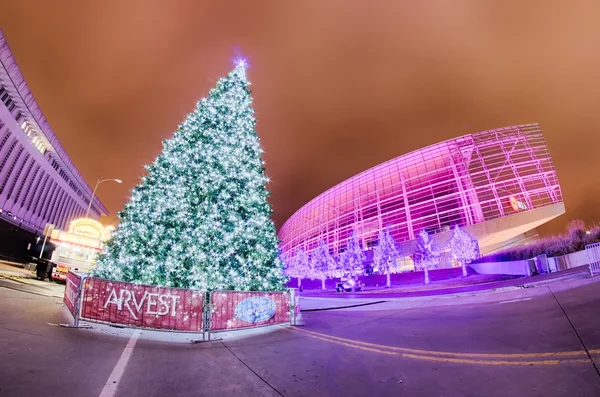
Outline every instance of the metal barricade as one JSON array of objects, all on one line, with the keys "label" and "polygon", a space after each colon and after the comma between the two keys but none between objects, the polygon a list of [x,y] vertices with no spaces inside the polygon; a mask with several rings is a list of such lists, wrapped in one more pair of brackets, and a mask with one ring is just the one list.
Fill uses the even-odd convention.
[{"label": "metal barricade", "polygon": [[98,323],[123,325],[127,327],[203,333],[202,341],[211,340],[211,333],[217,331],[234,330],[274,324],[286,324],[295,325],[300,312],[299,294],[296,288],[284,292],[274,291],[259,292],[253,291],[214,291],[210,294],[200,291],[144,285],[106,280],[79,273],[69,272],[66,278],[64,302],[74,319],[74,325],[61,325],[67,327],[79,327],[80,320]]},{"label": "metal barricade", "polygon": [[600,273],[600,243],[595,243],[593,244],[589,244],[585,248],[589,263],[589,269],[591,276],[593,276]]},{"label": "metal barricade", "polygon": [[74,319],[73,325],[59,324],[63,327],[68,327],[81,328],[79,323],[81,316],[81,304],[83,297],[83,293],[85,282],[88,276],[86,274],[70,271],[66,274],[65,285],[65,291],[63,299],[64,304],[72,315]]}]

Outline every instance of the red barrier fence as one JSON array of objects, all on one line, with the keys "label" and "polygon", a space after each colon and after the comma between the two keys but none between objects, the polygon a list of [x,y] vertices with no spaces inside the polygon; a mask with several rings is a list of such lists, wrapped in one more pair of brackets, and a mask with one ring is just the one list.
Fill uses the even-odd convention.
[{"label": "red barrier fence", "polygon": [[81,288],[82,276],[78,274],[73,272],[68,272],[65,279],[66,286],[65,284],[64,302],[68,309],[74,317],[78,316],[79,305],[78,305]]},{"label": "red barrier fence", "polygon": [[253,292],[231,291],[213,291],[210,296],[210,301],[212,305],[211,322],[210,331],[229,330],[281,323],[288,323],[291,321],[290,296],[289,292]]},{"label": "red barrier fence", "polygon": [[80,319],[95,322],[123,325],[129,327],[136,327],[193,332],[208,332],[210,341],[210,331],[232,330],[274,324],[289,323],[295,325],[295,320],[299,312],[299,296],[295,290],[277,292],[213,291],[210,295],[211,311],[205,303],[205,292],[186,289],[150,286],[102,279],[70,272],[66,275],[66,284],[64,301],[75,320],[77,327]]},{"label": "red barrier fence", "polygon": [[204,292],[185,289],[152,286],[114,281],[90,277],[85,280],[81,315],[81,319],[90,321],[121,324],[126,326],[198,332],[202,330],[202,320]]}]

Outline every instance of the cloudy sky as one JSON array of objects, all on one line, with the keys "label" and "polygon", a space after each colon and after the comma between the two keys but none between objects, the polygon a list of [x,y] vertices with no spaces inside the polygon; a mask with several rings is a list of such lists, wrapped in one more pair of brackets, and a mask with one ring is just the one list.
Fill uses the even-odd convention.
[{"label": "cloudy sky", "polygon": [[567,214],[552,223],[545,231],[561,230],[568,219],[582,218],[588,222],[600,220],[600,49],[600,2],[539,0],[445,0],[433,1],[373,0],[238,1],[162,0],[92,0],[88,1],[0,0],[0,25],[34,95],[65,149],[91,185],[97,176],[122,178],[124,185],[104,184],[97,194],[113,214],[120,210],[143,172],[143,166],[159,155],[162,140],[169,137],[197,101],[232,67],[232,60],[240,55],[247,55],[258,120],[257,128],[264,147],[276,222],[279,227],[301,205],[335,184],[371,166],[429,144],[468,133],[515,124],[539,122],[546,136],[564,192]]}]

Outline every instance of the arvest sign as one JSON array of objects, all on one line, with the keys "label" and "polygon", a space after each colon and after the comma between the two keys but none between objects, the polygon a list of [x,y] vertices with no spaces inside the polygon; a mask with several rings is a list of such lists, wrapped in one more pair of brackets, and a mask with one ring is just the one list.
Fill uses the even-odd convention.
[{"label": "arvest sign", "polygon": [[213,310],[211,314],[211,330],[215,331],[245,328],[270,324],[285,323],[290,321],[290,294],[282,292],[254,292],[232,291],[213,291],[210,297]]},{"label": "arvest sign", "polygon": [[85,282],[81,318],[85,320],[108,323],[115,323],[129,326],[186,331],[202,331],[202,316],[204,296],[204,292],[185,289],[152,286],[120,282],[95,278],[88,278]]},{"label": "arvest sign", "polygon": [[235,306],[235,315],[236,319],[240,319],[245,322],[255,324],[268,320],[274,316],[276,312],[276,305],[274,301],[264,296],[253,296],[255,297],[246,298]]}]

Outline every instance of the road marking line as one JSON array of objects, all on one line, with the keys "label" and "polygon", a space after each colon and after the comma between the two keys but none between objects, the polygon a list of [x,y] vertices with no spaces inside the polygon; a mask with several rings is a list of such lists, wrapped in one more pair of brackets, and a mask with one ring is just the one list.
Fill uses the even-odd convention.
[{"label": "road marking line", "polygon": [[339,337],[315,332],[303,329],[293,328],[294,330],[312,335],[316,337],[320,337],[348,343],[352,345],[359,345],[364,348],[398,352],[404,354],[412,354],[432,356],[467,357],[468,358],[494,358],[511,359],[534,358],[560,357],[581,356],[587,356],[584,350],[561,352],[527,353],[464,353],[435,351],[415,349],[401,347],[382,345]]},{"label": "road marking line", "polygon": [[4,278],[5,279],[10,280],[17,283],[26,285],[30,285],[30,284],[14,276],[4,274],[0,273],[0,278]]},{"label": "road marking line", "polygon": [[529,297],[528,298],[524,298],[511,300],[503,301],[499,302],[499,304],[501,304],[517,302],[530,300],[533,298]]},{"label": "road marking line", "polygon": [[141,333],[141,330],[135,330],[123,351],[118,361],[108,379],[99,397],[114,397],[121,378],[129,360],[132,354],[137,341]]},{"label": "road marking line", "polygon": [[308,334],[307,336],[332,343],[337,344],[356,349],[377,353],[392,355],[414,359],[441,362],[445,362],[465,364],[490,365],[514,365],[521,366],[544,365],[555,365],[571,363],[589,363],[589,359],[544,360],[532,361],[517,361],[495,360],[476,360],[438,357],[418,355],[414,354],[402,353],[386,350],[382,350],[371,348],[363,347],[356,345],[319,336]]}]

